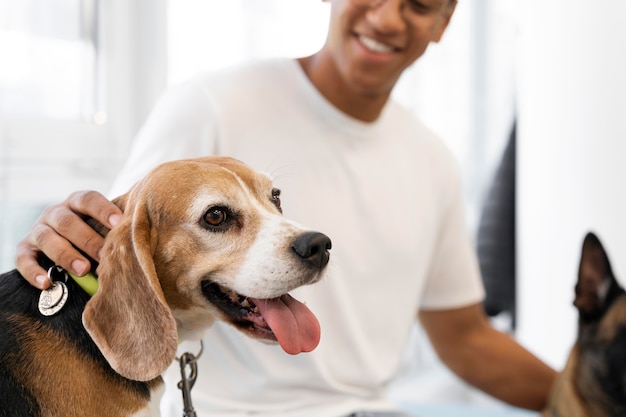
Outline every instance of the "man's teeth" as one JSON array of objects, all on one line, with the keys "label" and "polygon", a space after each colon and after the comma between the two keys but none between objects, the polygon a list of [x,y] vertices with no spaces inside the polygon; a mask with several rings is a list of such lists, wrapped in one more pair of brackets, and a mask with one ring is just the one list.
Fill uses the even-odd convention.
[{"label": "man's teeth", "polygon": [[371,38],[361,35],[359,39],[363,44],[366,48],[374,52],[383,53],[389,53],[393,51],[393,48],[389,46],[375,40]]}]

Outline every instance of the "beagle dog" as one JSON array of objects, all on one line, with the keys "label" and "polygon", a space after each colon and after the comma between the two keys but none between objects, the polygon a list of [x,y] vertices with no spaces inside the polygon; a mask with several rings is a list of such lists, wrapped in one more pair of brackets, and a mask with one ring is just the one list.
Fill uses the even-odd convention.
[{"label": "beagle dog", "polygon": [[[120,224],[109,231],[98,225],[92,225],[106,235],[102,259],[96,270],[99,288],[91,298],[74,280],[58,274],[50,293],[31,287],[16,270],[0,275],[0,417],[65,417],[75,415],[95,417],[158,416],[158,404],[163,385],[160,374],[174,361],[179,340],[198,338],[215,320],[224,320],[253,338],[279,344],[289,354],[311,351],[319,343],[320,329],[316,318],[306,306],[287,294],[293,289],[320,280],[328,262],[331,242],[327,236],[303,227],[281,216],[280,193],[268,178],[234,159],[225,157],[208,157],[166,163],[156,168],[126,194],[113,201],[125,212]],[[41,260],[45,267],[52,266],[49,260]]]}]

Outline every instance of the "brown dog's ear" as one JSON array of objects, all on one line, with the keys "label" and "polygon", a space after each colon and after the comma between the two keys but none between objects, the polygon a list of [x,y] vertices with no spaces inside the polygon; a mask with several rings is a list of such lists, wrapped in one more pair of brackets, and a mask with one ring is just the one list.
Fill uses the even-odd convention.
[{"label": "brown dog's ear", "polygon": [[579,268],[578,281],[575,290],[575,299],[574,304],[579,310],[580,317],[583,321],[596,320],[600,318],[606,311],[614,299],[623,292],[616,280],[613,274],[609,259],[600,241],[596,235],[592,233],[588,233],[584,240]]},{"label": "brown dog's ear", "polygon": [[[105,241],[102,259],[97,271],[99,276],[99,290],[88,303],[83,314],[83,323],[88,332],[113,369],[121,375],[132,380],[146,381],[156,378],[168,367],[175,358],[177,346],[177,333],[175,320],[162,292],[153,260],[154,243],[152,237],[152,230],[145,202],[140,202],[134,207],[121,207],[125,212],[120,224],[110,231]],[[118,205],[123,205],[122,200],[118,200]]]}]

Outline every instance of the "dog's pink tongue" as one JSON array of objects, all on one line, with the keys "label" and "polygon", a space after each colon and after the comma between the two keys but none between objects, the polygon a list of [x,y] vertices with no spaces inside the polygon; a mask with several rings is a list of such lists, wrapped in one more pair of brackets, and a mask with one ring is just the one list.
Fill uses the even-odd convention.
[{"label": "dog's pink tongue", "polygon": [[320,339],[320,326],[316,317],[304,304],[287,294],[278,298],[270,299],[255,299],[251,298],[258,308],[261,314],[273,332],[284,351],[290,354],[297,354],[303,352],[309,352],[316,348]]}]

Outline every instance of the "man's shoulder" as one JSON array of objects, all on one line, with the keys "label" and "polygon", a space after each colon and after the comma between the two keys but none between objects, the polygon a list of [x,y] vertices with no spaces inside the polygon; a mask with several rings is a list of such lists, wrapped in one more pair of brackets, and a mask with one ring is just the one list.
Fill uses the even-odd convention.
[{"label": "man's shoulder", "polygon": [[287,73],[292,72],[295,66],[293,59],[283,58],[276,58],[272,59],[255,60],[236,65],[226,67],[216,70],[200,72],[182,84],[180,85],[203,86],[207,86],[213,88],[224,86],[230,88],[234,85],[248,85],[260,82],[266,82],[273,79],[279,80]]},{"label": "man's shoulder", "polygon": [[[204,113],[210,108],[217,106],[226,106],[230,103],[238,107],[259,99],[269,98],[288,87],[287,83],[280,81],[288,78],[288,73],[294,73],[294,61],[287,59],[270,59],[253,61],[223,69],[200,72],[182,82],[171,85],[165,90],[159,101],[170,109],[175,108],[183,109],[187,113]],[[268,95],[268,89],[272,93]]]}]

